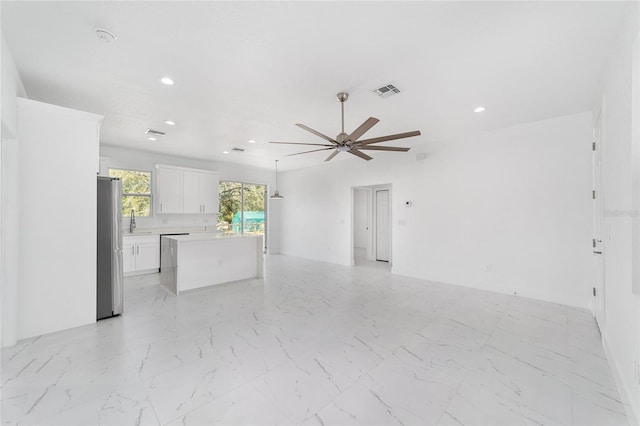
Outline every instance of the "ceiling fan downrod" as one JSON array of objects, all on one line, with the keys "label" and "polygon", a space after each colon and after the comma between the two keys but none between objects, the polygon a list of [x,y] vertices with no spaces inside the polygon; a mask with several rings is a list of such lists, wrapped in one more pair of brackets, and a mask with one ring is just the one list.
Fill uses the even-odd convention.
[{"label": "ceiling fan downrod", "polygon": [[341,92],[337,94],[337,97],[341,104],[341,119],[342,125],[341,130],[341,134],[345,134],[344,127],[344,103],[348,98],[349,94],[345,92]]}]

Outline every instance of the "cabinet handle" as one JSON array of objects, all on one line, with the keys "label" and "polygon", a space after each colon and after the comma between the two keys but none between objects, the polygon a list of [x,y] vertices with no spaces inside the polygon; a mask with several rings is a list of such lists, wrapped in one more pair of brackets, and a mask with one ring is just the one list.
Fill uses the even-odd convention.
[{"label": "cabinet handle", "polygon": [[135,246],[132,246],[132,255],[135,255]]},{"label": "cabinet handle", "polygon": [[135,254],[139,255],[139,245],[135,247],[137,247],[137,253]]},{"label": "cabinet handle", "polygon": [[160,213],[162,213],[162,203],[160,203]]}]

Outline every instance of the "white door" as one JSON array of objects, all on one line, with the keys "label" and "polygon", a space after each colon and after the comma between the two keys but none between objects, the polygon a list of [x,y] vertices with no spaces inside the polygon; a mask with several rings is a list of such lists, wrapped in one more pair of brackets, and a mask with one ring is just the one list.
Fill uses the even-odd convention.
[{"label": "white door", "polygon": [[376,260],[385,261],[389,262],[390,256],[390,228],[389,224],[390,220],[389,207],[390,209],[389,190],[376,190]]},{"label": "white door", "polygon": [[593,218],[593,238],[592,243],[594,267],[594,285],[593,289],[595,318],[601,330],[605,324],[605,285],[604,250],[603,239],[604,205],[602,179],[602,123],[600,114],[597,118],[595,123],[593,135],[594,142],[593,149],[593,192],[592,196]]},{"label": "white door", "polygon": [[366,189],[354,189],[354,247],[357,248],[366,249],[369,241],[369,230],[367,204],[369,196],[368,195],[369,191]]}]

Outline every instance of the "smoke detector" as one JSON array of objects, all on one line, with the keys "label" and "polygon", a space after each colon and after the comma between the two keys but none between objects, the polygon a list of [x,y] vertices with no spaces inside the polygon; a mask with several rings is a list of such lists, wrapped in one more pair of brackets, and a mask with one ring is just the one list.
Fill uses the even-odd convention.
[{"label": "smoke detector", "polygon": [[111,32],[105,29],[100,28],[96,28],[98,29],[95,29],[96,36],[101,40],[108,44],[109,44],[116,40],[116,36]]},{"label": "smoke detector", "polygon": [[372,92],[382,98],[387,98],[394,95],[401,93],[400,89],[395,86],[394,84],[388,83],[390,84],[387,84],[372,90]]}]

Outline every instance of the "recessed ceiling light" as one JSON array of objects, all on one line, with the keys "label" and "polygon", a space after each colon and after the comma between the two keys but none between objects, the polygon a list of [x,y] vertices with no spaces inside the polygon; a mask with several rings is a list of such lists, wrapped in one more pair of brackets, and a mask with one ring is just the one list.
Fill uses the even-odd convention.
[{"label": "recessed ceiling light", "polygon": [[255,144],[257,142],[254,140],[249,140],[248,142],[252,144]]},{"label": "recessed ceiling light", "polygon": [[225,151],[227,150],[223,151],[223,154],[229,154],[229,151]]},{"label": "recessed ceiling light", "polygon": [[171,125],[172,126],[176,124],[175,122],[171,120],[168,120],[164,122],[168,125]]},{"label": "recessed ceiling light", "polygon": [[174,83],[174,82],[171,78],[167,77],[163,77],[160,81],[166,85],[173,85]]},{"label": "recessed ceiling light", "polygon": [[158,139],[154,137],[148,137],[148,140],[155,141]]},{"label": "recessed ceiling light", "polygon": [[476,107],[475,107],[473,111],[477,113],[483,112],[487,109],[483,106],[478,106]]}]

